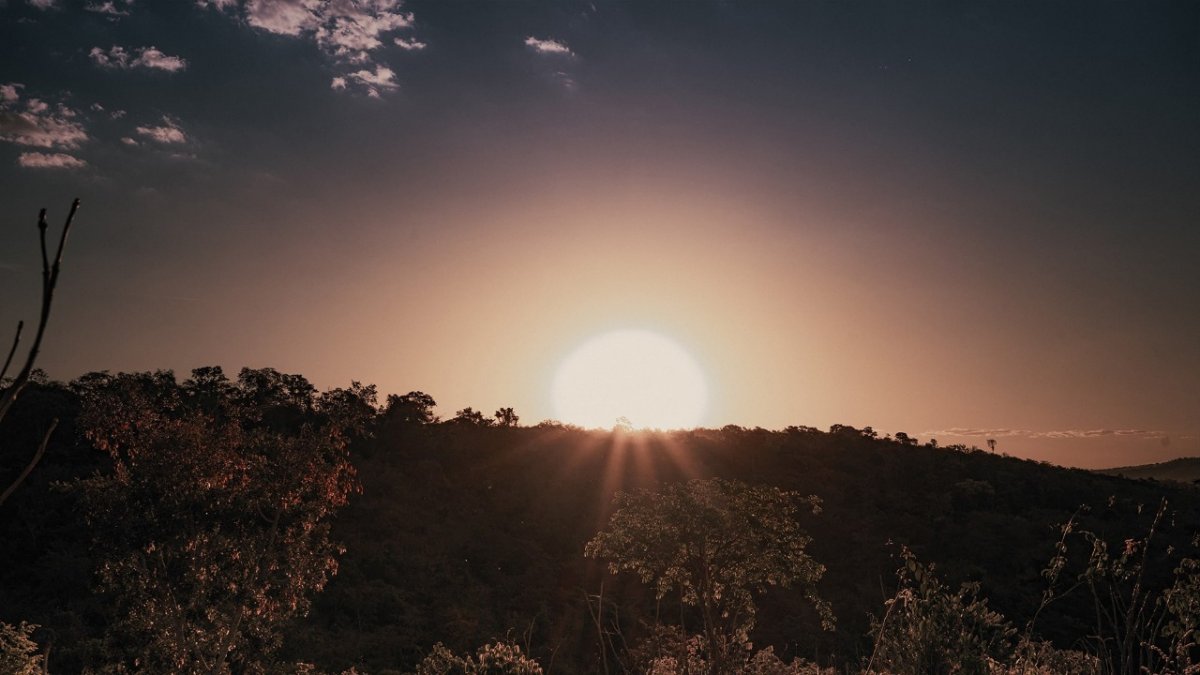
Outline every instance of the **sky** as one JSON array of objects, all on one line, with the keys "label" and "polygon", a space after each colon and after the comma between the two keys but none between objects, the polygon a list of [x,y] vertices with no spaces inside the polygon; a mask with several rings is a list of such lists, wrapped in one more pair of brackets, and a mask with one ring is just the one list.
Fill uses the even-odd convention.
[{"label": "sky", "polygon": [[1000,452],[1072,466],[1105,468],[1200,454],[1200,4],[1192,2],[678,2],[378,0],[0,0],[0,326],[36,316],[38,305],[37,209],[46,206],[56,226],[76,195],[84,202],[71,237],[41,366],[60,380],[92,371],[264,367],[303,374],[321,389],[368,381],[385,394],[422,390],[439,401],[438,413],[512,406],[526,424],[555,416],[550,390],[558,366],[578,345],[609,330],[645,330],[668,337],[693,357],[707,377],[706,426],[850,425],[981,447],[993,437]]}]

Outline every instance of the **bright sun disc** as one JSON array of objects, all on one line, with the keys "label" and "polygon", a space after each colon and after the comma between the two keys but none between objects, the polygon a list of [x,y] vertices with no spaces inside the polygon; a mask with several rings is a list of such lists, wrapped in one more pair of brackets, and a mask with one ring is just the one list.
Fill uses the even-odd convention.
[{"label": "bright sun disc", "polygon": [[594,337],[572,352],[559,367],[554,379],[552,395],[557,417],[562,421],[588,427],[611,427],[623,416],[635,426],[666,429],[691,428],[699,424],[705,411],[708,390],[701,368],[683,348],[668,338],[647,330],[620,330]]}]

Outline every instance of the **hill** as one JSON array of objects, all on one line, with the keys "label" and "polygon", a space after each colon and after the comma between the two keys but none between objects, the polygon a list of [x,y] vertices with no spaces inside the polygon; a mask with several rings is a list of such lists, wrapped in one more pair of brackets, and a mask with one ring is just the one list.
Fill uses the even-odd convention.
[{"label": "hill", "polygon": [[1098,470],[1097,473],[1133,479],[1150,479],[1162,481],[1170,481],[1189,484],[1200,481],[1200,458],[1194,457],[1187,457],[1153,464],[1119,467],[1108,469]]},{"label": "hill", "polygon": [[[978,581],[991,605],[1022,626],[1033,615],[1046,584],[1042,572],[1053,555],[1059,527],[1084,505],[1092,506],[1079,522],[1116,542],[1145,535],[1159,499],[1169,498],[1176,523],[1200,523],[1200,504],[1193,492],[971,450],[904,444],[845,426],[826,432],[797,426],[784,431],[735,428],[642,434],[590,432],[566,428],[470,428],[436,424],[413,435],[381,433],[361,461],[364,493],[343,515],[338,530],[348,549],[342,568],[290,645],[296,655],[307,653],[330,669],[354,665],[376,673],[402,653],[407,664],[438,640],[461,650],[506,635],[517,637],[557,672],[596,672],[600,647],[587,602],[602,590],[621,626],[621,639],[634,644],[660,608],[634,579],[614,578],[582,555],[585,542],[606,522],[613,492],[689,478],[719,476],[821,496],[824,510],[803,524],[813,538],[811,554],[828,568],[820,589],[840,621],[836,633],[823,632],[803,599],[780,591],[764,599],[754,643],[774,646],[777,653],[836,663],[857,662],[870,652],[870,620],[893,590],[900,546],[907,546],[952,582]],[[1054,604],[1039,617],[1038,632],[1066,647],[1088,632],[1090,606],[1082,594]],[[1181,526],[1164,536],[1173,546],[1188,548],[1192,531]],[[1087,552],[1071,551],[1076,564]],[[1165,583],[1165,567],[1154,582]]]},{"label": "hill", "polygon": [[[941,447],[878,437],[872,430],[836,425],[828,431],[796,426],[779,431],[731,427],[670,432],[588,431],[552,423],[529,427],[491,425],[474,417],[440,422],[399,398],[372,416],[351,451],[363,489],[333,520],[333,537],[345,547],[337,575],[317,598],[309,615],[287,629],[281,656],[288,661],[306,660],[335,673],[352,666],[374,674],[409,671],[438,641],[461,653],[497,638],[514,638],[553,673],[601,672],[601,655],[637,643],[657,615],[689,623],[689,610],[670,597],[658,601],[635,578],[610,576],[602,564],[583,556],[584,545],[608,521],[615,492],[694,478],[720,477],[817,495],[823,501],[821,514],[804,516],[802,526],[813,539],[807,551],[827,569],[818,586],[837,618],[837,631],[825,632],[808,602],[777,588],[761,598],[753,642],[782,654],[834,664],[860,664],[871,650],[870,623],[895,591],[900,549],[905,546],[950,584],[975,581],[991,605],[1021,628],[1034,616],[1047,584],[1043,571],[1055,555],[1061,525],[1069,520],[1119,550],[1150,531],[1157,505],[1166,498],[1169,509],[1158,530],[1145,586],[1162,589],[1175,565],[1159,553],[1167,549],[1190,553],[1200,513],[1200,494],[1189,487],[1124,478],[1004,456],[959,446]],[[76,502],[53,484],[111,469],[100,454],[74,428],[84,383],[73,387],[44,382],[28,392],[0,431],[0,473],[20,466],[51,416],[63,420],[42,464],[0,516],[0,622],[32,621],[45,627],[38,639],[53,640],[53,672],[77,672],[98,658],[98,638],[113,610],[92,592],[96,559]],[[1036,633],[1070,647],[1092,631],[1092,601],[1081,592],[1058,599],[1039,614]],[[293,425],[311,414],[301,392],[293,409],[275,399],[268,417]],[[1068,576],[1078,574],[1092,547],[1077,540],[1065,550]],[[171,388],[173,375],[146,377],[147,386]],[[594,612],[602,603],[606,638],[601,642]],[[302,382],[274,376],[303,393]]]}]

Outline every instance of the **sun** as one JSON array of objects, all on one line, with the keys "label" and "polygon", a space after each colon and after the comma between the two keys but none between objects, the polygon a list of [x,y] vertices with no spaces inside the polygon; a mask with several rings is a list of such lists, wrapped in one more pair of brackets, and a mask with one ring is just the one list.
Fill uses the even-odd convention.
[{"label": "sun", "polygon": [[570,353],[556,370],[552,390],[552,399],[557,417],[562,421],[588,427],[611,427],[622,417],[638,428],[678,429],[694,427],[700,423],[706,410],[708,393],[704,373],[694,358],[681,346],[667,337],[648,330],[618,330],[593,337]]}]

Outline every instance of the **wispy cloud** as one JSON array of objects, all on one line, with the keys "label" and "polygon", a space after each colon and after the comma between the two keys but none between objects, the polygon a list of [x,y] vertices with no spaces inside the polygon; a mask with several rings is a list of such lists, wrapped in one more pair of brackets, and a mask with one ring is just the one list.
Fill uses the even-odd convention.
[{"label": "wispy cloud", "polygon": [[60,6],[58,0],[29,0],[29,4],[34,7],[41,10],[56,9]]},{"label": "wispy cloud", "polygon": [[540,54],[573,56],[573,53],[565,43],[554,39],[541,39],[529,36],[524,39],[524,44],[529,47],[535,52]]},{"label": "wispy cloud", "polygon": [[78,120],[76,111],[60,103],[54,107],[39,98],[22,96],[24,85],[19,83],[0,84],[0,141],[35,147],[73,149],[89,138],[85,130]]},{"label": "wispy cloud", "polygon": [[94,103],[89,107],[92,111],[108,115],[113,120],[124,118],[123,117],[127,114],[125,110],[119,109],[109,110],[99,103]]},{"label": "wispy cloud", "polygon": [[128,8],[132,1],[124,3],[124,8],[118,8],[116,4],[113,0],[107,0],[103,2],[89,2],[83,7],[86,11],[108,15],[111,17],[118,17],[127,16],[131,13]]},{"label": "wispy cloud", "polygon": [[187,65],[186,60],[180,57],[167,55],[154,46],[137,48],[135,57],[123,47],[114,45],[107,51],[99,47],[93,47],[89,53],[90,57],[99,67],[121,69],[144,68],[175,72],[185,69]]},{"label": "wispy cloud", "polygon": [[1167,432],[1157,430],[1135,429],[1081,429],[1059,430],[1032,430],[1001,428],[963,428],[956,427],[946,429],[925,431],[922,435],[933,436],[977,438],[994,438],[1017,437],[1036,439],[1077,439],[1115,437],[1161,439],[1170,436]]},{"label": "wispy cloud", "polygon": [[49,153],[27,152],[19,154],[18,161],[19,165],[26,168],[49,169],[77,169],[86,166],[86,162],[75,157],[64,153]]},{"label": "wispy cloud", "polygon": [[398,87],[394,72],[386,66],[376,65],[374,71],[366,70],[360,70],[349,74],[343,82],[343,88],[347,81],[354,82],[361,86],[368,96],[378,98],[382,91],[392,90]]},{"label": "wispy cloud", "polygon": [[164,115],[162,125],[156,126],[139,126],[135,128],[136,133],[150,140],[163,144],[179,144],[186,143],[188,139],[185,133],[180,127],[177,121]]},{"label": "wispy cloud", "polygon": [[413,39],[399,38],[395,38],[393,43],[407,51],[417,51],[425,49],[428,45],[426,43]]}]

